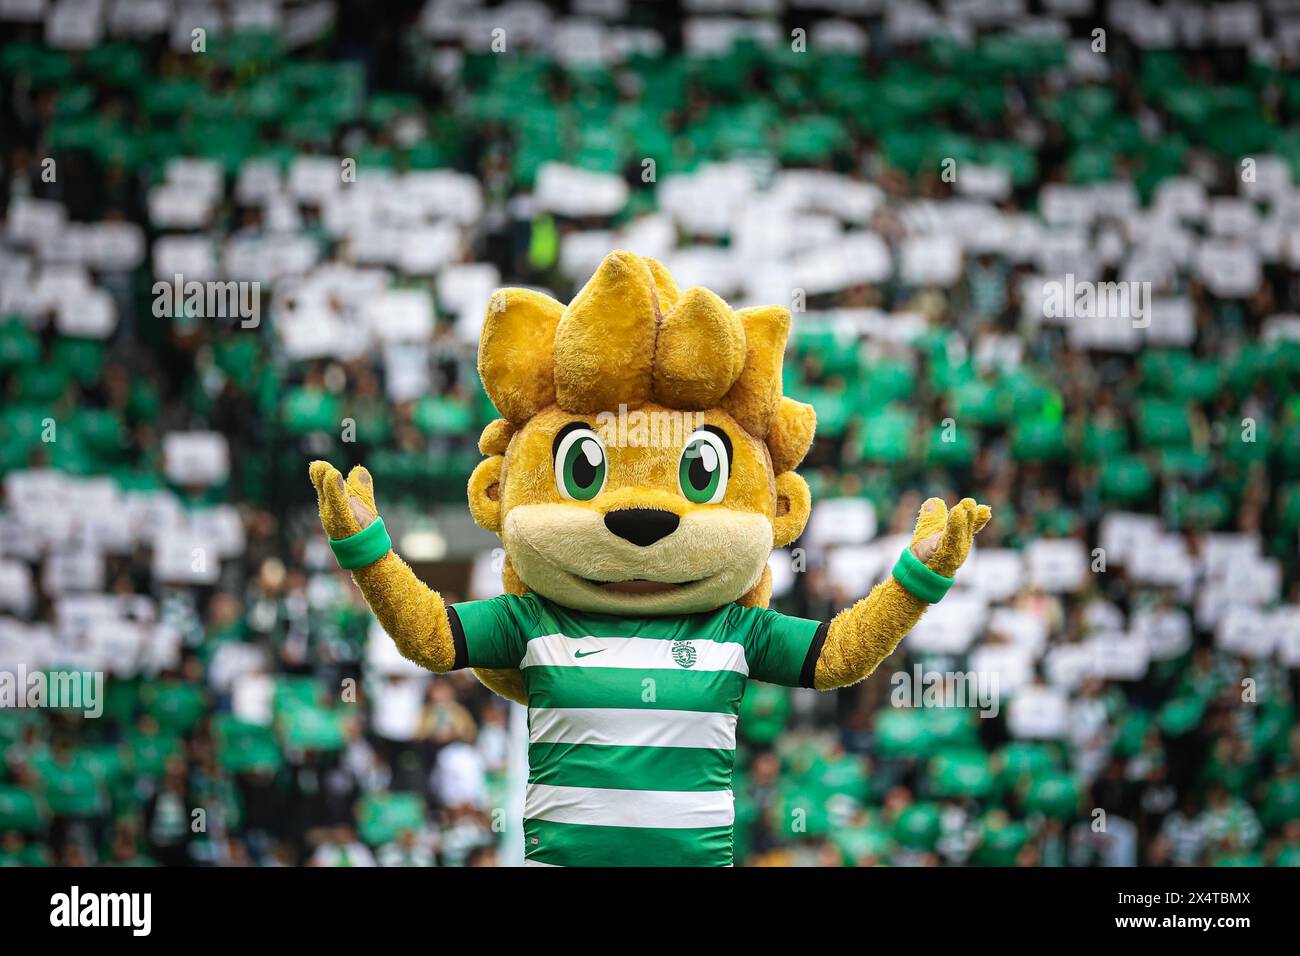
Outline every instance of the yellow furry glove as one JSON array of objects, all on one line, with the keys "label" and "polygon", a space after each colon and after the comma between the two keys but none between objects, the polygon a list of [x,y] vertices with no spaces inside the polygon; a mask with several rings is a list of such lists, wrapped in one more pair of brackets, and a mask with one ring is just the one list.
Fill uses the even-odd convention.
[{"label": "yellow furry glove", "polygon": [[[910,592],[892,575],[875,587],[868,596],[838,614],[831,622],[816,666],[814,686],[821,690],[854,684],[869,675],[915,625],[928,605]],[[991,519],[991,509],[966,497],[949,512],[942,498],[929,498],[920,509],[910,546],[911,552],[932,571],[950,579],[966,559],[975,535]]]},{"label": "yellow furry glove", "polygon": [[339,471],[326,461],[316,460],[310,464],[309,474],[317,493],[322,526],[331,539],[346,538],[370,526],[378,515],[374,497],[372,478],[366,469],[360,466],[354,467],[345,482]]},{"label": "yellow furry glove", "polygon": [[[372,563],[352,569],[352,576],[370,607],[403,656],[428,669],[439,673],[451,670],[455,662],[455,647],[443,599],[418,578],[407,564],[391,549]],[[312,461],[309,474],[317,492],[321,522],[326,533],[334,542],[357,534],[371,526],[378,516],[372,478],[366,469],[359,466],[352,469],[345,481],[337,470],[326,461]]]},{"label": "yellow furry glove", "polygon": [[972,498],[964,498],[950,512],[941,498],[933,497],[924,502],[919,512],[911,544],[912,553],[935,572],[951,578],[967,557],[975,535],[987,524],[991,517],[991,509],[986,505],[977,505]]}]

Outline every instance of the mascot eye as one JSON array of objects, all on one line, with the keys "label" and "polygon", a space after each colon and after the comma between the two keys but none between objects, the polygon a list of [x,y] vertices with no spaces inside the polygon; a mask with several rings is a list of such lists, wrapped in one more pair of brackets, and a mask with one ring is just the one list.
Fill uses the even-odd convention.
[{"label": "mascot eye", "polygon": [[603,488],[606,477],[605,451],[599,438],[592,430],[585,428],[575,428],[562,434],[557,444],[555,454],[555,468],[557,487],[563,497],[573,500],[585,501],[594,498]]},{"label": "mascot eye", "polygon": [[724,435],[711,430],[700,430],[691,435],[683,451],[679,466],[679,485],[684,496],[693,503],[708,504],[720,502],[725,495],[729,474],[730,446]]}]

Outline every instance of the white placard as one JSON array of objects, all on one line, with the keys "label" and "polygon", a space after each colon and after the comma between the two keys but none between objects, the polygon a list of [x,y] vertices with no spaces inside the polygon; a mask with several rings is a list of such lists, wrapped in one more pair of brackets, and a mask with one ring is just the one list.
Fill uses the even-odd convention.
[{"label": "white placard", "polygon": [[243,554],[245,549],[245,537],[243,524],[236,506],[228,504],[223,504],[212,507],[200,509],[188,514],[188,531],[194,536],[207,541],[212,550],[221,558],[236,558]]},{"label": "white placard", "polygon": [[436,285],[439,304],[455,316],[456,336],[463,341],[477,343],[491,295],[501,284],[501,277],[496,267],[489,263],[473,263],[448,266],[438,276]]},{"label": "white placard", "polygon": [[182,529],[172,529],[159,534],[154,538],[152,571],[156,580],[168,584],[193,585],[212,585],[218,581],[220,574],[220,557],[205,539]]},{"label": "white placard", "polygon": [[1031,685],[1034,679],[1034,654],[1026,647],[1011,645],[983,644],[971,652],[968,658],[968,669],[990,685],[995,678],[999,698],[1005,699],[1014,696],[1021,688]]},{"label": "white placard", "polygon": [[1175,659],[1191,650],[1193,638],[1191,620],[1186,612],[1179,607],[1143,609],[1133,615],[1132,634],[1146,644],[1149,657],[1157,661]]},{"label": "white placard", "polygon": [[1200,247],[1196,259],[1197,274],[1205,281],[1206,285],[1214,295],[1225,298],[1247,298],[1258,289],[1262,276],[1262,266],[1258,252],[1246,243],[1208,239]]},{"label": "white placard", "polygon": [[149,189],[147,202],[150,222],[159,227],[179,229],[201,229],[209,224],[213,208],[212,199],[203,193],[191,190],[182,185],[166,182]]},{"label": "white placard", "polygon": [[55,327],[60,334],[70,336],[94,339],[106,339],[111,335],[117,323],[116,306],[112,297],[106,290],[96,288],[88,290],[74,298],[70,297],[60,302],[55,318]]},{"label": "white placard", "polygon": [[1088,554],[1083,543],[1073,539],[1039,539],[1032,542],[1025,551],[1025,561],[1030,583],[1039,589],[1052,593],[1063,593],[1076,592],[1084,588],[1089,572]]},{"label": "white placard", "polygon": [[1060,739],[1067,736],[1069,728],[1069,704],[1067,695],[1057,688],[1034,685],[1021,688],[1009,704],[1007,711],[1007,727],[1011,736],[1021,739]]},{"label": "white placard", "polygon": [[988,614],[988,608],[982,598],[972,592],[949,592],[944,601],[931,606],[907,638],[912,652],[956,655],[966,652],[982,629]]},{"label": "white placard", "polygon": [[1277,649],[1279,659],[1283,665],[1289,668],[1300,668],[1300,605],[1285,605],[1275,610],[1272,615],[1277,638]]},{"label": "white placard", "polygon": [[708,245],[692,245],[673,251],[663,260],[663,264],[676,279],[681,288],[699,285],[714,291],[720,296],[733,300],[744,286],[746,275],[745,267],[732,250]]},{"label": "white placard", "polygon": [[270,726],[273,718],[274,680],[269,674],[248,672],[240,675],[233,680],[232,693],[232,711],[240,720],[264,726]]},{"label": "white placard", "polygon": [[302,155],[295,158],[289,170],[288,189],[294,197],[304,202],[320,204],[339,191],[342,181],[343,166],[341,160],[336,157]]},{"label": "white placard", "polygon": [[1012,186],[1010,175],[1006,168],[995,166],[984,166],[968,163],[963,166],[957,182],[958,191],[964,195],[997,200],[1003,199],[1010,194]]},{"label": "white placard", "polygon": [[1023,556],[1018,552],[1010,549],[999,549],[974,546],[956,579],[956,587],[968,587],[981,595],[990,603],[998,603],[1008,600],[1018,592],[1023,585],[1025,577]]},{"label": "white placard", "polygon": [[851,599],[865,596],[876,583],[881,580],[888,571],[885,560],[877,547],[866,545],[842,545],[829,547],[825,552],[826,574],[832,584]]},{"label": "white placard", "polygon": [[1257,659],[1267,658],[1273,651],[1278,637],[1269,613],[1244,605],[1235,605],[1227,608],[1222,615],[1215,633],[1216,645],[1222,649],[1235,654]]},{"label": "white placard", "polygon": [[45,561],[42,578],[42,588],[48,595],[59,595],[71,591],[96,591],[104,588],[106,572],[102,555],[87,549],[53,552]]},{"label": "white placard", "polygon": [[0,559],[0,610],[26,617],[31,614],[35,601],[35,590],[31,571],[25,563],[16,560]]},{"label": "white placard", "polygon": [[86,251],[88,264],[99,271],[108,272],[125,272],[137,268],[145,261],[146,243],[143,231],[137,223],[108,221],[87,225],[86,230]]},{"label": "white placard", "polygon": [[403,342],[426,342],[433,333],[433,299],[425,289],[391,289],[371,301],[365,309],[365,319],[376,341],[388,343]]},{"label": "white placard", "polygon": [[137,674],[145,640],[145,627],[137,622],[121,618],[104,618],[90,623],[86,631],[83,649],[96,663],[96,668],[124,678]]},{"label": "white placard", "polygon": [[1180,534],[1162,534],[1147,538],[1135,551],[1128,565],[1128,571],[1135,581],[1158,586],[1182,589],[1190,587],[1195,577],[1195,564],[1188,550],[1186,539]]},{"label": "white placard", "polygon": [[713,163],[701,167],[693,173],[667,176],[660,181],[657,196],[660,209],[669,214],[689,235],[719,237],[729,234],[736,216],[752,198],[756,185],[753,172],[740,163]]},{"label": "white placard", "polygon": [[1003,607],[992,609],[988,624],[987,633],[1000,635],[1015,645],[1025,649],[1035,658],[1041,655],[1047,646],[1048,634],[1047,622],[1040,616],[1021,610]]},{"label": "white placard", "polygon": [[950,287],[962,276],[962,246],[953,236],[934,235],[914,237],[904,241],[902,254],[901,271],[905,281],[912,284]]},{"label": "white placard", "polygon": [[1169,346],[1190,346],[1196,338],[1195,312],[1189,299],[1182,297],[1154,297],[1151,301],[1151,311],[1150,322],[1145,331],[1146,340],[1151,344]]},{"label": "white placard", "polygon": [[430,392],[428,347],[421,344],[395,344],[384,347],[383,360],[385,376],[385,393],[391,402],[414,401]]},{"label": "white placard", "polygon": [[449,221],[435,224],[408,229],[405,233],[405,239],[398,262],[401,271],[409,275],[432,275],[449,265],[458,258],[462,250],[461,230]]},{"label": "white placard", "polygon": [[870,541],[877,535],[877,520],[873,504],[866,498],[844,497],[840,498],[824,498],[814,503],[804,537],[808,545],[815,549],[837,544],[858,544]]},{"label": "white placard", "polygon": [[[223,641],[218,643],[207,672],[209,685],[217,692],[222,693],[230,692],[241,676],[266,670],[268,654],[264,647],[242,641]],[[232,708],[237,714],[241,711],[238,701],[232,701]]]},{"label": "white placard", "polygon": [[153,267],[155,277],[162,281],[173,282],[176,275],[181,275],[184,281],[205,281],[218,278],[217,264],[214,245],[211,237],[199,236],[168,235],[157,238],[153,245]]},{"label": "white placard", "polygon": [[539,208],[561,215],[577,217],[614,215],[622,209],[628,198],[627,183],[618,175],[591,171],[558,163],[543,163],[538,170],[533,197]]},{"label": "white placard", "polygon": [[1160,532],[1160,521],[1153,516],[1135,513],[1117,511],[1106,514],[1101,521],[1099,539],[1108,567],[1112,565],[1124,566],[1143,543],[1156,537]]},{"label": "white placard", "polygon": [[207,486],[219,484],[228,478],[230,467],[228,442],[225,436],[216,432],[196,432],[171,432],[164,437],[163,446],[165,474],[172,483],[184,486]]},{"label": "white placard", "polygon": [[1084,644],[1092,660],[1093,674],[1108,680],[1132,681],[1141,680],[1147,672],[1149,660],[1149,650],[1145,641],[1121,632],[1105,632],[1091,636]]},{"label": "white placard", "polygon": [[409,171],[401,180],[402,191],[426,217],[433,220],[446,219],[463,226],[469,226],[479,221],[483,213],[482,187],[478,179],[471,175],[449,170]]}]

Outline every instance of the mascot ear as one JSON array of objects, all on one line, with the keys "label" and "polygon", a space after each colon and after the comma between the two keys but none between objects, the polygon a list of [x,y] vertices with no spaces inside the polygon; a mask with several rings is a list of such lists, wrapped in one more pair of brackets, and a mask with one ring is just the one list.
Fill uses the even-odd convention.
[{"label": "mascot ear", "polygon": [[808,486],[804,479],[793,471],[786,471],[776,477],[776,498],[774,512],[774,547],[784,547],[797,539],[804,529],[810,515],[811,505],[811,498]]},{"label": "mascot ear", "polygon": [[512,423],[521,424],[555,401],[553,351],[556,328],[565,309],[559,302],[539,292],[520,288],[506,288],[498,291],[490,299],[481,335],[478,358],[478,371],[488,395],[499,412]]},{"label": "mascot ear", "polygon": [[487,425],[481,434],[478,445],[480,452],[488,457],[477,466],[471,475],[468,486],[468,497],[471,514],[476,523],[486,530],[499,534],[501,522],[500,512],[501,478],[504,465],[504,456],[515,429],[506,419],[497,419]]},{"label": "mascot ear", "polygon": [[505,456],[498,454],[481,461],[471,474],[468,484],[468,504],[473,519],[478,526],[493,533],[499,533],[501,529],[501,493],[500,482]]}]

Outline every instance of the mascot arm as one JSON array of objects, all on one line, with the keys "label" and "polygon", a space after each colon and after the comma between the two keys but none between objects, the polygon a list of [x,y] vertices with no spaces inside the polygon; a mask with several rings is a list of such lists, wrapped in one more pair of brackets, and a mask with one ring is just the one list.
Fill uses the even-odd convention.
[{"label": "mascot arm", "polygon": [[[456,662],[456,650],[446,606],[440,594],[422,583],[412,570],[390,547],[378,558],[359,566],[345,558],[337,546],[340,563],[350,567],[352,576],[370,607],[403,656],[432,671],[440,673],[452,670]],[[378,518],[372,479],[367,470],[359,466],[352,469],[346,480],[327,462],[317,460],[310,465],[310,477],[316,489],[322,526],[333,543],[338,543],[370,528]],[[357,561],[364,561],[367,555],[357,554]]]},{"label": "mascot arm", "polygon": [[[867,677],[917,623],[928,604],[892,576],[871,590],[869,595],[838,614],[831,622],[815,670],[814,687],[823,690],[850,685]],[[992,515],[990,509],[969,498],[964,499],[949,512],[941,498],[930,498],[921,507],[909,550],[916,558],[934,573],[950,579],[967,557],[975,533],[982,529]]]}]

